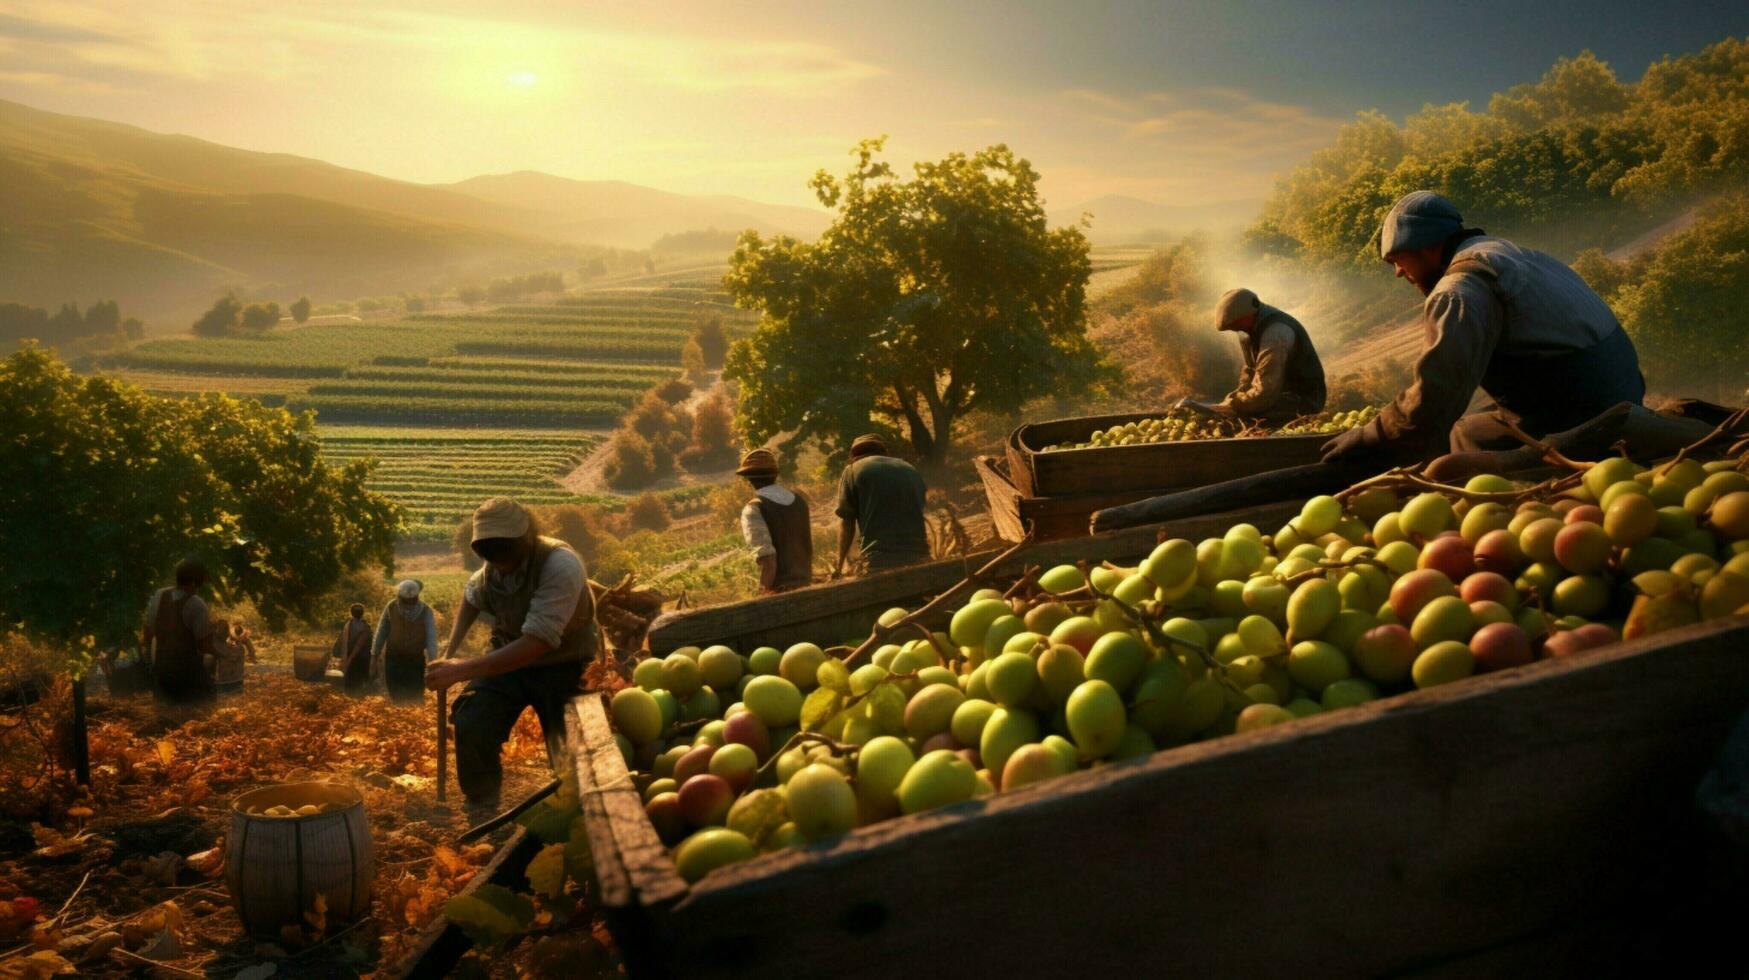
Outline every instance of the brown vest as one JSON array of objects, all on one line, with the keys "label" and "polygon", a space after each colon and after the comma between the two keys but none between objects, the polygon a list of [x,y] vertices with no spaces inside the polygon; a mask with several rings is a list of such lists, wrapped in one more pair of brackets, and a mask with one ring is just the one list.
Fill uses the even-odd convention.
[{"label": "brown vest", "polygon": [[[555,549],[573,550],[564,542],[542,536],[530,558],[530,570],[517,590],[507,593],[491,589],[489,581],[480,598],[489,606],[481,610],[491,614],[495,622],[491,635],[492,649],[497,649],[519,638],[534,594],[538,590],[547,558]],[[591,660],[597,647],[593,597],[586,578],[581,595],[571,619],[562,632],[559,645],[536,661],[535,666]]]},{"label": "brown vest", "polygon": [[402,657],[423,657],[428,653],[425,649],[426,635],[423,625],[423,617],[428,614],[423,603],[419,604],[420,613],[409,619],[399,610],[399,599],[392,601],[384,613],[390,624],[384,655]]},{"label": "brown vest", "polygon": [[172,598],[173,589],[167,588],[159,591],[154,632],[154,671],[163,674],[190,673],[204,672],[205,668],[196,636],[184,621],[183,613],[191,594],[185,594],[180,598]]},{"label": "brown vest", "polygon": [[1295,338],[1285,365],[1280,400],[1266,414],[1270,416],[1292,417],[1322,412],[1327,398],[1325,374],[1319,357],[1305,329],[1293,316],[1265,305],[1251,331],[1242,335],[1241,344],[1245,367],[1254,374],[1258,357],[1256,339],[1271,323],[1281,323],[1290,329]]},{"label": "brown vest", "polygon": [[758,507],[772,540],[777,564],[774,588],[782,591],[810,585],[812,576],[812,533],[808,503],[804,496],[798,493],[789,505],[780,505],[762,496],[754,496],[753,503]]}]

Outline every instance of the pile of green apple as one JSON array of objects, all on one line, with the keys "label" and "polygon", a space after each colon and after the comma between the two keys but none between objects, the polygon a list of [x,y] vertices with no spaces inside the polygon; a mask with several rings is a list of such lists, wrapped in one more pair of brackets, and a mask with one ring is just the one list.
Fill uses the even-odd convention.
[{"label": "pile of green apple", "polygon": [[[1749,478],[1727,461],[1644,468],[1613,458],[1589,469],[1580,485],[1554,499],[1504,505],[1521,488],[1497,475],[1476,477],[1463,495],[1364,490],[1347,501],[1317,496],[1272,536],[1241,523],[1219,538],[1165,541],[1134,568],[1056,566],[1004,594],[983,589],[953,614],[946,630],[883,646],[856,668],[811,642],[739,654],[723,645],[643,660],[609,704],[621,749],[646,802],[646,812],[687,881],[762,851],[838,836],[859,825],[1024,786],[1187,742],[1268,727],[1415,688],[1427,688],[1716,616],[1749,613]],[[895,608],[881,622],[892,627],[908,615]]]},{"label": "pile of green apple", "polygon": [[[1116,425],[1091,433],[1085,442],[1048,445],[1043,451],[1134,445],[1164,442],[1189,441],[1230,438],[1240,434],[1262,434],[1263,430],[1234,417],[1208,415],[1188,409],[1175,409],[1161,416]],[[1336,433],[1364,424],[1377,416],[1379,409],[1373,405],[1350,411],[1323,413],[1295,421],[1275,430],[1272,434]]]}]

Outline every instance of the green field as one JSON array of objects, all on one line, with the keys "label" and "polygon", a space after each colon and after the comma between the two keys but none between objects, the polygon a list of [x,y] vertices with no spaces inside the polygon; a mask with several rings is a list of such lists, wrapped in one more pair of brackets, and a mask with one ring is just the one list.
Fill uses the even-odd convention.
[{"label": "green field", "polygon": [[258,337],[156,339],[101,358],[98,366],[141,379],[150,390],[180,393],[206,389],[256,397],[295,411],[314,410],[323,423],[520,427],[540,429],[610,426],[643,391],[676,375],[681,350],[702,317],[717,315],[734,324],[745,324],[750,316],[727,305],[712,278],[685,287],[663,279],[648,289],[613,288],[583,292],[546,305],[511,305],[480,312],[416,314],[392,321],[328,324],[274,330]]}]

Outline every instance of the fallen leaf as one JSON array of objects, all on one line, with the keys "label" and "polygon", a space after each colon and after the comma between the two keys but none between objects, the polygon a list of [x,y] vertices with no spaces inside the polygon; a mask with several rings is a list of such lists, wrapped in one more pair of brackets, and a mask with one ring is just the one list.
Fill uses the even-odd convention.
[{"label": "fallen leaf", "polygon": [[77,974],[75,966],[56,952],[45,950],[34,953],[29,956],[0,962],[0,978],[7,980],[44,980],[56,976]]},{"label": "fallen leaf", "polygon": [[224,871],[225,863],[225,852],[222,845],[206,850],[197,852],[186,857],[188,866],[198,874],[210,878],[215,877]]},{"label": "fallen leaf", "polygon": [[160,931],[147,946],[137,953],[144,958],[161,961],[181,958],[184,954],[181,943],[174,931],[167,928]]},{"label": "fallen leaf", "polygon": [[155,751],[160,764],[167,767],[174,760],[176,753],[174,744],[168,740],[160,739],[155,742]]}]

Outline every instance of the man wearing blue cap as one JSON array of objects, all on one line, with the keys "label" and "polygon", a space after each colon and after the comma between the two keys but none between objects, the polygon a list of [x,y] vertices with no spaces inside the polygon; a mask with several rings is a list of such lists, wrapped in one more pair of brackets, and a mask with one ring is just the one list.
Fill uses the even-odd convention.
[{"label": "man wearing blue cap", "polygon": [[[1432,192],[1418,191],[1401,198],[1388,212],[1380,229],[1379,254],[1426,297],[1422,314],[1428,343],[1416,366],[1412,383],[1373,421],[1339,435],[1324,445],[1324,460],[1377,458],[1394,462],[1430,458],[1445,453],[1513,448],[1520,445],[1493,415],[1497,407],[1528,434],[1540,436],[1572,429],[1620,403],[1641,404],[1645,389],[1634,346],[1605,302],[1571,268],[1551,256],[1468,228],[1453,203]],[[1466,416],[1478,387],[1495,403]]]}]

